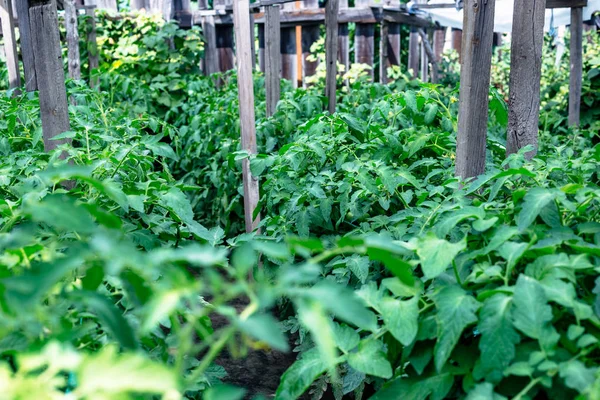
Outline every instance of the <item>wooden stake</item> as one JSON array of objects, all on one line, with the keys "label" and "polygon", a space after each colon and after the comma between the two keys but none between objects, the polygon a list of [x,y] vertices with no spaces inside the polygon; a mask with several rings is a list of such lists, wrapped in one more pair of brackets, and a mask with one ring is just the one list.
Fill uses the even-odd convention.
[{"label": "wooden stake", "polygon": [[29,13],[31,26],[36,28],[31,30],[31,40],[39,89],[39,94],[44,146],[46,151],[50,151],[64,143],[70,142],[70,139],[50,140],[55,136],[70,130],[66,90],[56,8],[56,3],[52,0],[36,0],[29,3]]},{"label": "wooden stake", "polygon": [[33,56],[33,51],[31,43],[31,39],[29,13],[29,7],[28,0],[18,0],[16,3],[18,18],[21,54],[24,68],[25,88],[28,93],[37,90],[37,81],[35,71]]},{"label": "wooden stake", "polygon": [[265,25],[264,23],[262,24],[258,24],[258,40],[259,44],[258,57],[259,68],[261,72],[265,73],[265,67],[266,69],[265,61],[266,63],[265,56]]},{"label": "wooden stake", "polygon": [[274,5],[272,6],[265,6],[265,77],[266,103],[266,112],[267,116],[272,116],[275,112],[277,104],[280,98],[280,85],[281,63],[280,50],[281,46],[280,29],[280,5]]},{"label": "wooden stake", "polygon": [[338,36],[338,24],[339,0],[328,0],[326,7],[326,42],[325,46],[326,56],[326,92],[325,94],[328,99],[328,109],[331,114],[335,113],[337,97],[337,72]]},{"label": "wooden stake", "polygon": [[75,0],[64,0],[65,21],[68,49],[68,71],[70,79],[81,80],[81,66],[79,44],[78,21],[78,13],[75,4]]},{"label": "wooden stake", "polygon": [[[366,64],[373,68],[374,60],[374,42],[375,24],[367,24],[357,23],[355,33],[355,63]],[[366,8],[370,6],[370,0],[355,0],[355,6]],[[370,75],[372,80],[374,77],[374,72],[371,67]]]},{"label": "wooden stake", "polygon": [[99,82],[97,77],[95,77],[96,71],[99,66],[99,52],[97,42],[96,24],[95,15],[95,6],[86,6],[85,9],[86,16],[88,17],[87,35],[88,57],[90,80],[90,87],[94,87],[98,86]]},{"label": "wooden stake", "polygon": [[[318,61],[309,61],[308,59],[312,45],[320,38],[320,25],[308,25],[303,27],[301,32],[302,62],[303,75],[305,78],[311,76],[315,75],[318,65]],[[304,8],[311,9],[319,9],[318,0],[305,0],[304,4]]]},{"label": "wooden stake", "polygon": [[13,89],[21,87],[21,81],[19,65],[15,35],[13,15],[12,0],[0,0],[0,16],[4,45],[5,55],[7,64],[9,83],[9,88]]},{"label": "wooden stake", "polygon": [[419,45],[420,57],[420,71],[421,69],[420,75],[422,82],[429,82],[429,62],[427,54],[425,47],[424,38],[427,38],[427,33],[421,37]]},{"label": "wooden stake", "polygon": [[511,59],[509,97],[509,117],[507,137],[507,155],[517,152],[522,148],[531,144],[535,149],[527,153],[526,157],[530,159],[536,154],[538,145],[538,132],[540,97],[540,86],[544,29],[546,0],[515,0],[514,6],[511,48]]},{"label": "wooden stake", "polygon": [[412,75],[415,80],[418,76],[419,72],[419,36],[416,27],[411,27],[409,39],[409,47],[408,64],[408,68]]},{"label": "wooden stake", "polygon": [[[297,60],[296,35],[296,31],[295,27],[287,27],[285,28],[281,28],[281,64],[282,78],[291,81],[293,87],[297,87],[297,80],[298,75]],[[283,10],[293,10],[296,6],[292,3],[287,3],[283,5]]]},{"label": "wooden stake", "polygon": [[[392,65],[400,66],[401,49],[401,25],[396,23],[392,23],[385,20],[381,22],[380,47],[380,81],[385,84],[389,82],[388,70]],[[390,0],[386,3],[390,6],[400,6],[399,0]]]},{"label": "wooden stake", "polygon": [[442,27],[437,27],[434,32],[434,41],[433,48],[435,56],[436,63],[441,63],[445,44],[446,36],[446,28]]},{"label": "wooden stake", "polygon": [[[256,154],[257,150],[256,138],[253,81],[251,62],[251,50],[250,39],[248,35],[249,27],[249,0],[235,0],[233,6],[235,34],[237,46],[237,60],[238,82],[240,112],[242,149],[247,151],[251,154]],[[249,159],[245,158],[243,162],[244,207],[245,213],[246,231],[251,232],[257,229],[261,217],[252,218],[259,201],[259,180],[251,175]]]},{"label": "wooden stake", "polygon": [[463,32],[461,29],[453,28],[451,30],[451,45],[452,49],[458,53],[459,57],[459,61],[462,61],[462,40]]},{"label": "wooden stake", "polygon": [[[338,26],[338,62],[345,67],[345,72],[347,72],[349,68],[349,29],[347,23],[339,23]],[[339,0],[339,9],[348,9],[348,0]]]},{"label": "wooden stake", "polygon": [[418,32],[421,38],[423,48],[427,56],[427,60],[431,65],[431,83],[439,83],[439,69],[433,49],[427,37],[427,35],[423,29],[419,29]]},{"label": "wooden stake", "polygon": [[579,7],[571,9],[571,21],[570,30],[571,34],[570,43],[570,77],[569,100],[569,125],[574,126],[578,126],[580,122],[580,116],[582,85],[583,63],[583,8]]},{"label": "wooden stake", "polygon": [[208,76],[213,74],[219,72],[219,61],[216,42],[216,32],[214,18],[213,16],[205,16],[202,20],[202,28],[205,40],[204,63],[204,73]]},{"label": "wooden stake", "polygon": [[495,0],[466,0],[464,9],[463,34],[463,60],[461,64],[461,76],[456,162],[456,175],[465,179],[477,176],[483,173],[485,169],[486,153],[486,138],[488,121],[490,76],[491,70],[492,47],[495,6]]},{"label": "wooden stake", "polygon": [[[219,70],[223,72],[231,70],[235,68],[234,62],[233,37],[234,39],[233,28],[231,25],[215,25],[216,36],[216,42],[219,64]],[[227,0],[213,0],[214,7],[231,5],[231,1]],[[246,37],[248,34],[246,31]],[[249,23],[245,25],[249,25]]]},{"label": "wooden stake", "polygon": [[383,85],[388,83],[388,77],[387,70],[389,63],[389,51],[388,47],[389,35],[389,23],[385,20],[381,22],[380,41],[380,81]]}]

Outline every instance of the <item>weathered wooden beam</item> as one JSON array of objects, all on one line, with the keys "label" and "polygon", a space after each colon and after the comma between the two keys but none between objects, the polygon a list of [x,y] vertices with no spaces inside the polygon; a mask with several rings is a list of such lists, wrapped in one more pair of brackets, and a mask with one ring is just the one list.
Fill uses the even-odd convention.
[{"label": "weathered wooden beam", "polygon": [[[235,0],[234,7],[235,36],[237,47],[237,64],[241,130],[241,139],[242,149],[247,151],[251,154],[257,154],[253,83],[250,38],[248,34],[249,28],[249,17],[248,0]],[[244,205],[246,231],[251,232],[256,230],[260,221],[260,216],[254,217],[255,211],[259,201],[259,182],[257,177],[252,176],[249,159],[245,158],[242,162],[243,171]]]},{"label": "weathered wooden beam", "polygon": [[97,36],[95,12],[95,7],[87,7],[86,5],[85,11],[87,18],[87,35],[88,63],[90,79],[90,87],[96,87],[99,83],[98,79],[95,75],[99,65],[99,51],[97,41]]},{"label": "weathered wooden beam", "polygon": [[66,34],[68,50],[68,71],[70,79],[81,80],[81,62],[79,44],[78,21],[78,14],[74,0],[64,0],[65,20]]},{"label": "weathered wooden beam", "polygon": [[[371,23],[357,23],[355,31],[355,63],[360,64],[365,64],[371,67],[369,74],[372,81],[374,77],[373,64],[374,66],[374,57],[375,45],[374,41],[375,25]],[[355,0],[355,6],[366,8],[370,0]]]},{"label": "weathered wooden beam", "polygon": [[[302,57],[303,76],[307,77],[315,75],[318,65],[318,61],[311,61],[308,59],[311,54],[310,50],[312,46],[320,37],[320,27],[318,23],[313,25],[309,25],[302,27],[301,37]],[[309,9],[318,9],[319,5],[317,0],[304,0],[304,8]]]},{"label": "weathered wooden beam", "polygon": [[420,28],[418,32],[421,38],[423,49],[427,56],[427,62],[431,64],[431,82],[435,84],[439,82],[439,69],[437,60],[433,49],[425,31]]},{"label": "weathered wooden beam", "polygon": [[281,60],[280,52],[281,44],[279,15],[280,11],[280,5],[265,6],[265,14],[266,18],[265,29],[265,79],[266,101],[266,112],[267,116],[271,116],[275,113],[277,104],[280,98]]},{"label": "weathered wooden beam", "polygon": [[413,78],[417,78],[419,73],[419,39],[418,32],[416,27],[411,27],[409,39],[408,69]]},{"label": "weathered wooden beam", "polygon": [[550,9],[555,8],[571,8],[586,7],[588,4],[588,0],[546,0],[546,8]]},{"label": "weathered wooden beam", "polygon": [[181,28],[192,28],[192,23],[191,0],[173,0],[173,14],[174,18],[178,23]]},{"label": "weathered wooden beam", "polygon": [[[380,38],[380,81],[385,84],[389,82],[388,70],[392,65],[400,66],[400,61],[401,25],[397,23],[387,21],[384,17],[380,27],[381,31]],[[392,0],[388,3],[393,6],[400,7],[399,0]]]},{"label": "weathered wooden beam", "polygon": [[444,27],[437,27],[434,32],[434,41],[433,48],[436,62],[441,63],[445,44],[446,37],[446,33],[447,29]]},{"label": "weathered wooden beam", "polygon": [[[349,28],[347,23],[338,23],[338,62],[344,66],[347,73],[350,64],[349,55]],[[344,10],[348,9],[348,0],[339,0],[338,10]]]},{"label": "weathered wooden beam", "polygon": [[257,24],[258,30],[258,44],[259,42],[258,56],[259,68],[261,72],[265,73],[266,62],[265,47],[265,24]]},{"label": "weathered wooden beam", "polygon": [[[233,48],[234,34],[232,26],[222,25],[218,25],[215,19],[216,40],[216,44],[219,63],[219,70],[223,72],[234,69],[234,52]],[[214,7],[229,5],[233,4],[231,0],[214,0]]]},{"label": "weathered wooden beam", "polygon": [[25,84],[25,88],[27,92],[31,92],[37,90],[37,81],[35,71],[33,56],[33,51],[31,41],[29,13],[29,0],[17,0],[16,5],[18,18],[20,41],[21,56],[23,61]]},{"label": "weathered wooden beam", "polygon": [[464,9],[463,30],[463,55],[461,67],[459,110],[457,141],[456,168],[455,172],[457,176],[466,179],[480,175],[485,171],[486,151],[486,138],[488,122],[489,100],[488,101],[490,81],[495,5],[495,0],[480,1],[476,0],[466,0]]},{"label": "weathered wooden beam", "polygon": [[570,75],[569,98],[569,125],[574,126],[579,125],[580,121],[581,98],[582,92],[583,58],[583,8],[571,8],[571,19],[570,30],[571,34],[570,43]]},{"label": "weathered wooden beam", "polygon": [[149,0],[130,0],[130,9],[133,11],[143,11],[148,10],[150,9]]},{"label": "weathered wooden beam", "polygon": [[509,93],[509,116],[507,136],[507,155],[518,152],[522,148],[530,144],[535,149],[527,153],[526,157],[530,159],[537,153],[540,98],[540,86],[546,0],[515,0],[515,6],[513,14],[513,25],[511,39],[511,59]]},{"label": "weathered wooden beam", "polygon": [[328,99],[328,109],[331,114],[335,113],[337,97],[337,79],[338,31],[338,24],[339,0],[328,0],[326,8],[326,41],[325,45],[326,57],[326,92],[325,94]]},{"label": "weathered wooden beam", "polygon": [[[291,81],[293,87],[297,87],[298,74],[297,59],[296,26],[288,26],[280,28],[281,36],[281,72],[282,78]],[[284,10],[294,11],[294,4],[287,3],[282,6]]]},{"label": "weathered wooden beam", "polygon": [[5,54],[8,72],[9,84],[9,88],[13,89],[21,86],[21,81],[16,41],[13,14],[12,0],[0,0],[0,16],[4,45]]},{"label": "weathered wooden beam", "polygon": [[459,57],[459,60],[462,60],[462,40],[463,32],[461,29],[453,28],[451,30],[451,48],[458,53]]},{"label": "weathered wooden beam", "polygon": [[202,29],[205,42],[204,57],[204,68],[203,68],[205,75],[210,75],[219,72],[219,58],[217,49],[216,32],[214,20],[214,16],[204,16],[202,23]]},{"label": "weathered wooden beam", "polygon": [[31,37],[36,73],[38,80],[40,109],[42,124],[44,146],[46,151],[52,150],[64,143],[70,142],[70,139],[52,140],[55,136],[70,130],[67,99],[58,25],[56,6],[53,0],[36,0],[29,3],[29,13],[31,26],[36,28],[31,30]]}]

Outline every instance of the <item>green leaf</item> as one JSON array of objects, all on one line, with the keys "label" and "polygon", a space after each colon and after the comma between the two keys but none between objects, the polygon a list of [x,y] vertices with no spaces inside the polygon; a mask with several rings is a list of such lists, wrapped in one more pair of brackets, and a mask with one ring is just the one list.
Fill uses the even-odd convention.
[{"label": "green leaf", "polygon": [[430,234],[410,242],[416,249],[417,254],[419,257],[424,275],[427,280],[435,278],[447,270],[457,255],[466,248],[466,240],[456,243],[451,243],[443,239],[439,239],[431,233]]},{"label": "green leaf", "polygon": [[218,385],[208,389],[203,395],[203,400],[242,400],[246,393],[245,389],[229,385]]},{"label": "green leaf", "polygon": [[544,327],[548,325],[552,319],[552,309],[547,303],[547,299],[543,288],[538,281],[521,274],[516,283],[513,299],[514,306],[511,315],[514,326],[526,335],[534,339],[540,339],[544,332]]},{"label": "green leaf", "polygon": [[449,211],[447,216],[435,225],[434,229],[437,237],[442,238],[446,237],[455,226],[462,221],[471,218],[484,219],[485,215],[485,211],[481,208],[475,207],[465,207],[460,209],[456,210]]},{"label": "green leaf", "polygon": [[322,359],[331,373],[335,374],[335,367],[338,355],[332,325],[330,318],[326,315],[322,305],[314,301],[303,301],[298,304],[298,310],[299,318],[302,323],[311,333],[312,337],[318,348]]},{"label": "green leaf", "polygon": [[289,350],[289,345],[286,338],[281,329],[277,320],[269,314],[256,314],[244,319],[237,320],[237,325],[241,331],[253,337],[258,340],[266,343],[271,347],[277,350],[285,352]]},{"label": "green leaf", "polygon": [[424,121],[426,125],[430,125],[434,120],[437,114],[438,110],[438,105],[434,103],[430,103],[428,104],[427,104],[425,108],[426,108],[425,114]]},{"label": "green leaf", "polygon": [[476,313],[481,305],[476,299],[466,293],[464,290],[457,286],[446,286],[439,291],[434,297],[434,301],[436,305],[437,311],[436,317],[438,322],[438,339],[435,346],[434,355],[436,370],[441,371],[446,362],[450,356],[452,351],[458,342],[463,331],[466,327],[477,322],[477,318]]},{"label": "green leaf", "polygon": [[385,384],[382,389],[368,400],[425,400],[430,396],[430,400],[441,400],[446,399],[454,383],[454,376],[448,372],[423,379],[400,377],[393,380]]},{"label": "green leaf", "polygon": [[348,352],[354,349],[359,343],[360,339],[360,335],[352,328],[346,325],[342,325],[335,323],[333,325],[333,331],[336,345],[344,352]]},{"label": "green leaf", "polygon": [[387,297],[381,302],[382,315],[385,325],[393,336],[403,345],[407,346],[413,343],[418,331],[419,303],[419,298],[414,296],[411,300],[402,301]]},{"label": "green leaf", "polygon": [[74,231],[80,233],[92,233],[96,228],[95,224],[89,212],[83,207],[79,205],[70,197],[66,195],[56,194],[46,196],[40,203],[27,203],[25,209],[31,216],[34,221],[44,223],[62,231]]},{"label": "green leaf", "polygon": [[360,341],[357,352],[348,354],[348,363],[356,370],[366,374],[388,379],[392,376],[392,368],[383,351],[383,343],[377,340],[371,339]]},{"label": "green leaf", "polygon": [[406,104],[409,109],[415,113],[419,112],[418,111],[417,101],[416,96],[414,91],[409,90],[404,93],[404,97]]},{"label": "green leaf", "polygon": [[525,196],[521,211],[516,220],[518,228],[522,232],[528,228],[533,223],[544,207],[561,195],[565,195],[558,189],[553,190],[544,188],[537,187],[529,190]]},{"label": "green leaf", "polygon": [[585,392],[595,381],[598,368],[587,368],[580,360],[573,360],[559,364],[559,376],[564,379],[567,387],[574,389],[581,393]]},{"label": "green leaf", "polygon": [[481,367],[486,374],[491,373],[494,380],[498,380],[502,378],[502,372],[508,367],[515,356],[515,345],[519,343],[520,337],[513,327],[510,318],[511,298],[503,294],[497,294],[486,299],[480,313],[480,322],[478,328],[482,336],[479,345],[481,352]]},{"label": "green leaf", "polygon": [[326,362],[322,360],[318,349],[314,348],[306,352],[282,375],[280,383],[275,396],[275,400],[285,400],[296,399],[302,395],[316,379],[320,376],[327,370],[327,366]]},{"label": "green leaf", "polygon": [[368,278],[369,270],[369,257],[361,257],[356,254],[346,259],[346,264],[352,273],[358,278],[360,282],[364,284]]},{"label": "green leaf", "polygon": [[484,382],[486,383],[481,383],[476,385],[468,394],[465,400],[501,400],[506,398],[497,394],[493,390],[494,388],[492,384],[488,382]]}]

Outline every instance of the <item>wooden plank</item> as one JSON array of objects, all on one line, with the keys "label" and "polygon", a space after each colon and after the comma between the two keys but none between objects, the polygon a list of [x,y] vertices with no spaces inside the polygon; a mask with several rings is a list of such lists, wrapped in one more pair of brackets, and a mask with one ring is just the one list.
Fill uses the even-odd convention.
[{"label": "wooden plank", "polygon": [[573,8],[586,7],[588,4],[588,0],[547,0],[546,3],[546,8],[550,9],[553,8]]},{"label": "wooden plank", "polygon": [[426,53],[427,58],[427,62],[431,64],[431,83],[438,83],[439,81],[438,63],[433,49],[425,31],[423,29],[419,29],[418,32],[420,36],[424,52]]},{"label": "wooden plank", "polygon": [[532,145],[534,150],[527,153],[526,157],[530,159],[536,154],[538,145],[538,132],[540,97],[540,85],[545,16],[546,0],[537,0],[533,2],[529,0],[516,0],[513,16],[513,25],[511,39],[511,58],[509,92],[509,118],[507,136],[507,155],[517,152],[522,148],[528,145]]},{"label": "wooden plank", "polygon": [[[219,71],[224,72],[235,68],[234,62],[233,37],[234,39],[233,27],[229,25],[217,25],[215,20],[216,44],[219,63]],[[220,6],[231,5],[231,0],[214,0],[214,6],[215,8]]]},{"label": "wooden plank", "polygon": [[416,27],[411,27],[409,39],[408,69],[413,78],[417,79],[419,72],[419,39],[418,32]]},{"label": "wooden plank", "polygon": [[[420,34],[419,48],[420,58],[420,77],[423,82],[429,82],[429,59],[425,48],[425,44],[423,38]],[[426,37],[428,34],[423,35]]]},{"label": "wooden plank", "polygon": [[451,30],[451,48],[458,53],[459,57],[459,60],[462,60],[462,39],[463,33],[461,29],[453,28]]},{"label": "wooden plank", "polygon": [[444,27],[437,27],[434,32],[434,41],[433,48],[435,59],[437,63],[441,63],[445,44],[446,37],[446,33],[447,29]]},{"label": "wooden plank", "polygon": [[98,9],[111,11],[118,12],[118,9],[117,0],[85,0],[85,4],[89,6],[96,6]]},{"label": "wooden plank", "polygon": [[76,9],[74,0],[64,0],[65,20],[66,34],[68,50],[68,71],[70,79],[81,80],[81,64],[79,44],[78,21],[78,13]]},{"label": "wooden plank", "polygon": [[[282,78],[286,79],[292,82],[292,87],[297,87],[297,78],[298,76],[297,65],[296,31],[295,26],[289,27],[281,28],[281,47],[280,51],[281,55],[281,70]],[[293,10],[294,4],[283,4],[283,9]]]},{"label": "wooden plank", "polygon": [[204,61],[204,72],[206,76],[219,72],[219,57],[217,47],[216,34],[216,30],[213,16],[207,16],[203,18],[202,26],[203,34],[205,40]]},{"label": "wooden plank", "polygon": [[25,86],[26,92],[31,92],[37,90],[37,81],[35,71],[33,56],[33,51],[31,43],[31,39],[29,13],[29,0],[17,0],[16,5],[18,17],[21,55],[24,69]]},{"label": "wooden plank", "polygon": [[[374,60],[375,45],[374,41],[375,25],[370,23],[369,24],[357,23],[355,31],[355,63],[361,64],[365,64],[371,67],[369,74],[372,81],[374,77],[374,72],[373,68]],[[355,7],[368,7],[370,0],[355,0]]]},{"label": "wooden plank", "polygon": [[50,151],[62,144],[70,142],[70,139],[50,140],[55,136],[70,130],[65,81],[61,51],[57,14],[55,2],[51,0],[36,0],[29,3],[29,13],[31,26],[37,28],[31,30],[31,41],[33,50],[36,73],[38,79],[40,110],[42,123],[44,147],[46,151]]},{"label": "wooden plank", "polygon": [[[348,71],[350,65],[349,56],[349,30],[348,23],[338,23],[338,55],[337,59],[339,63],[343,65],[345,69],[343,70]],[[348,10],[348,0],[338,0],[339,3],[338,8],[339,11]]]},{"label": "wooden plank", "polygon": [[[381,23],[380,48],[381,57],[380,58],[380,81],[385,84],[389,82],[390,78],[388,75],[388,68],[394,65],[398,66],[400,65],[401,37],[401,25],[397,23],[388,21],[384,19]],[[388,5],[400,8],[399,0],[390,0]]]},{"label": "wooden plank", "polygon": [[569,125],[574,126],[578,126],[580,122],[580,117],[582,86],[583,64],[583,8],[571,8],[571,21],[570,30],[571,34],[570,43],[570,76],[569,99]]},{"label": "wooden plank", "polygon": [[258,26],[258,37],[259,47],[258,54],[259,68],[261,72],[265,73],[265,66],[266,68],[265,61],[266,63],[265,56],[265,24],[257,24]]},{"label": "wooden plank", "polygon": [[9,84],[9,88],[13,89],[21,87],[21,81],[16,41],[14,25],[13,14],[12,0],[0,0],[0,16],[4,45],[5,54],[8,72]]},{"label": "wooden plank", "polygon": [[98,79],[95,75],[99,65],[99,51],[97,43],[97,37],[95,13],[94,7],[86,7],[85,11],[87,18],[87,35],[88,61],[90,80],[90,87],[96,87],[98,84]]},{"label": "wooden plank", "polygon": [[130,9],[133,11],[144,11],[149,9],[149,0],[130,0]]},{"label": "wooden plank", "polygon": [[[248,34],[249,28],[249,17],[248,0],[235,0],[234,5],[234,14],[235,34],[237,46],[237,62],[241,131],[241,139],[242,149],[247,151],[251,154],[257,154],[255,118],[253,80],[251,64],[251,51],[250,38]],[[244,210],[247,233],[256,230],[260,221],[260,216],[253,218],[254,213],[260,199],[259,194],[259,183],[257,177],[252,176],[250,169],[250,160],[247,158],[242,161],[243,171],[244,203]]]},{"label": "wooden plank", "polygon": [[251,48],[252,70],[254,71],[256,68],[256,59],[257,55],[256,50],[256,39],[255,35],[256,29],[256,25],[254,19],[254,15],[250,13],[249,27],[250,25],[250,32],[249,32],[251,40]]},{"label": "wooden plank", "polygon": [[[312,46],[320,37],[320,26],[317,24],[313,25],[309,25],[302,27],[301,37],[302,57],[302,62],[303,76],[306,77],[315,75],[318,67],[318,61],[309,61],[308,59],[311,54],[310,50]],[[319,7],[318,0],[304,0],[304,8],[309,9],[318,9]]]},{"label": "wooden plank", "polygon": [[191,0],[173,0],[173,14],[174,18],[178,23],[180,28],[192,28],[192,23]]},{"label": "wooden plank", "polygon": [[471,178],[484,173],[486,157],[486,138],[488,122],[490,74],[491,70],[492,47],[495,7],[495,0],[488,0],[484,2],[475,0],[467,0],[464,8],[463,31],[463,59],[461,67],[458,131],[457,138],[456,169],[456,175],[465,179]]},{"label": "wooden plank", "polygon": [[280,29],[280,7],[279,5],[265,7],[265,14],[266,18],[265,29],[265,79],[266,101],[266,112],[267,116],[272,116],[275,112],[277,104],[280,98],[280,91],[281,61],[280,50],[281,46]]},{"label": "wooden plank", "polygon": [[326,92],[325,94],[328,99],[328,109],[331,114],[335,113],[337,97],[337,78],[338,38],[337,36],[339,31],[338,26],[339,0],[328,0],[326,7],[326,41],[325,45],[326,59]]},{"label": "wooden plank", "polygon": [[384,19],[391,22],[418,27],[429,27],[433,26],[432,22],[420,17],[396,10],[391,10],[383,7],[381,17],[378,12],[373,13],[373,18],[377,20]]},{"label": "wooden plank", "polygon": [[388,83],[388,77],[387,70],[389,63],[388,47],[389,35],[389,22],[384,20],[381,24],[380,29],[380,72],[379,70],[380,81],[383,85]]}]

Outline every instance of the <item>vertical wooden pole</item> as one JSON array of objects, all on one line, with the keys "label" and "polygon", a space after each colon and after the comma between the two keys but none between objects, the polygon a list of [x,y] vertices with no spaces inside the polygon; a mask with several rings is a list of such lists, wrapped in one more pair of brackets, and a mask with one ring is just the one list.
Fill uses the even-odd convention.
[{"label": "vertical wooden pole", "polygon": [[95,15],[95,6],[87,6],[86,4],[85,11],[88,21],[87,30],[87,37],[88,57],[90,80],[90,87],[94,87],[98,85],[98,78],[94,76],[99,66],[99,52],[97,42],[96,24]]},{"label": "vertical wooden pole", "polygon": [[[283,78],[291,81],[293,87],[297,87],[297,78],[298,74],[297,67],[296,31],[295,27],[288,27],[284,28],[281,28],[281,69]],[[287,3],[283,5],[283,9],[287,9],[289,10],[294,9],[295,5],[292,3]]]},{"label": "vertical wooden pole", "polygon": [[191,1],[189,0],[174,0],[173,6],[174,12],[174,17],[178,22],[180,27],[189,28],[192,26],[192,22]]},{"label": "vertical wooden pole", "polygon": [[527,153],[527,159],[531,158],[536,154],[538,145],[538,132],[540,97],[540,85],[546,0],[515,0],[514,6],[511,51],[511,60],[509,94],[509,118],[507,136],[507,155],[517,152],[522,148],[531,144],[535,149]]},{"label": "vertical wooden pole", "polygon": [[[233,5],[235,33],[237,48],[237,60],[238,82],[240,112],[242,149],[247,151],[251,154],[256,154],[257,150],[256,138],[253,81],[251,62],[251,50],[250,39],[248,35],[249,28],[249,0],[236,0]],[[252,176],[250,169],[250,163],[247,157],[243,162],[244,209],[245,213],[246,231],[251,232],[256,229],[260,221],[260,217],[252,218],[259,201],[259,183],[257,178]]]},{"label": "vertical wooden pole", "polygon": [[35,0],[29,2],[29,13],[31,26],[36,28],[31,30],[31,40],[34,57],[36,73],[38,80],[40,107],[45,151],[53,150],[58,146],[69,141],[68,139],[56,140],[50,140],[57,135],[70,130],[66,91],[56,8],[56,3],[52,0]]},{"label": "vertical wooden pole", "polygon": [[[303,85],[304,70],[303,69],[303,53],[302,49],[303,33],[302,35],[303,28],[300,24],[295,27],[296,33],[295,37],[296,39],[296,69],[297,73],[296,77],[297,81],[297,87],[302,87]],[[302,7],[301,3],[304,1],[311,1],[309,0],[295,0],[295,9],[300,10]]]},{"label": "vertical wooden pole", "polygon": [[[338,26],[338,62],[344,66],[346,72],[348,71],[350,62],[349,61],[349,29],[347,23],[339,23]],[[339,9],[348,9],[348,0],[339,0]]]},{"label": "vertical wooden pole", "polygon": [[265,25],[264,23],[262,24],[258,24],[258,39],[259,45],[258,56],[259,68],[261,72],[265,73],[265,67],[266,69],[265,60]]},{"label": "vertical wooden pole", "polygon": [[389,51],[388,47],[389,35],[389,24],[387,21],[383,20],[380,27],[380,72],[380,81],[383,85],[388,83],[388,76],[387,71],[389,63]]},{"label": "vertical wooden pole", "polygon": [[[230,25],[215,25],[216,42],[219,64],[219,71],[224,72],[235,68],[234,62],[233,39],[233,27]],[[214,0],[213,4],[215,7],[230,5],[232,1],[226,0]],[[246,37],[248,34],[246,31]]]},{"label": "vertical wooden pole", "polygon": [[[320,34],[320,25],[307,25],[302,28],[302,43],[303,77],[314,76],[317,70],[318,62],[316,61],[309,61],[308,58],[310,55],[310,49],[315,42],[319,40]],[[304,4],[304,8],[311,9],[319,9],[318,0],[305,0]]]},{"label": "vertical wooden pole", "polygon": [[87,5],[85,6],[95,6],[99,9],[101,9],[113,11],[117,12],[118,11],[117,0],[86,0],[85,4]]},{"label": "vertical wooden pole", "polygon": [[219,72],[219,59],[217,47],[216,30],[213,16],[205,16],[202,20],[202,28],[205,40],[204,63],[204,73],[208,76],[213,74]]},{"label": "vertical wooden pole", "polygon": [[421,69],[420,75],[422,82],[429,82],[429,62],[424,42],[427,37],[427,32],[422,36],[420,36],[419,48],[420,56],[420,71]]},{"label": "vertical wooden pole", "polygon": [[[375,24],[367,24],[357,23],[355,33],[355,63],[366,64],[373,68],[374,60],[374,42]],[[369,8],[370,0],[355,0],[355,7]],[[372,80],[374,77],[374,72],[371,67],[370,75]]]},{"label": "vertical wooden pole", "polygon": [[451,46],[453,50],[457,52],[459,56],[459,60],[462,60],[462,40],[463,32],[461,29],[453,28],[451,30]]},{"label": "vertical wooden pole", "polygon": [[328,0],[326,7],[326,17],[325,21],[326,25],[326,42],[325,46],[326,56],[326,96],[328,99],[328,109],[331,114],[335,113],[337,97],[337,76],[338,32],[339,34],[338,23],[339,0]]},{"label": "vertical wooden pole", "polygon": [[256,68],[256,56],[257,58],[256,47],[255,28],[256,24],[255,23],[255,19],[253,13],[250,13],[250,21],[249,19],[250,30],[249,35],[250,33],[251,48],[251,52],[252,70],[254,71]]},{"label": "vertical wooden pole", "polygon": [[[388,83],[390,79],[388,75],[388,68],[394,65],[398,66],[400,65],[401,49],[401,25],[399,24],[382,21],[381,26],[381,36],[380,51],[381,55],[380,60],[380,81],[383,83]],[[391,0],[387,2],[389,6],[399,7],[400,4],[398,0]]]},{"label": "vertical wooden pole", "polygon": [[409,42],[408,67],[409,71],[411,71],[413,78],[417,78],[419,73],[419,36],[416,27],[411,27],[410,31]]},{"label": "vertical wooden pole", "polygon": [[137,11],[148,10],[149,8],[148,0],[131,0],[130,3],[130,9],[133,11]]},{"label": "vertical wooden pole", "polygon": [[419,29],[418,32],[421,38],[423,49],[427,56],[426,60],[431,64],[431,83],[439,83],[438,63],[435,56],[434,51],[432,47],[428,37],[426,33],[423,29]]},{"label": "vertical wooden pole", "polygon": [[571,8],[571,21],[570,30],[571,34],[570,45],[570,77],[569,100],[569,125],[574,126],[579,125],[580,121],[581,96],[582,92],[583,56],[583,7]]},{"label": "vertical wooden pole", "polygon": [[31,43],[31,39],[29,13],[29,5],[28,0],[17,0],[16,6],[18,17],[21,53],[24,69],[25,87],[27,92],[31,92],[37,90],[37,81],[35,71],[33,56],[33,51]]},{"label": "vertical wooden pole", "polygon": [[492,47],[495,6],[495,0],[466,0],[464,10],[463,33],[463,59],[461,65],[461,77],[456,162],[456,175],[465,179],[477,176],[483,173],[485,169],[486,151],[486,137],[488,121],[490,76],[491,70]]},{"label": "vertical wooden pole", "polygon": [[444,49],[446,34],[446,27],[437,27],[434,32],[434,41],[433,48],[436,62],[441,63]]},{"label": "vertical wooden pole", "polygon": [[21,81],[15,34],[14,26],[12,0],[0,0],[0,16],[4,45],[5,55],[7,64],[9,83],[9,87],[12,89],[17,88],[21,86]]},{"label": "vertical wooden pole", "polygon": [[281,61],[280,50],[281,46],[280,29],[280,5],[274,5],[272,6],[265,6],[265,74],[266,106],[266,112],[267,116],[272,116],[275,112],[277,104],[280,98],[280,85]]},{"label": "vertical wooden pole", "polygon": [[68,50],[68,71],[70,79],[81,80],[81,66],[79,44],[78,21],[78,14],[76,9],[74,0],[64,0],[65,20],[66,31]]}]

